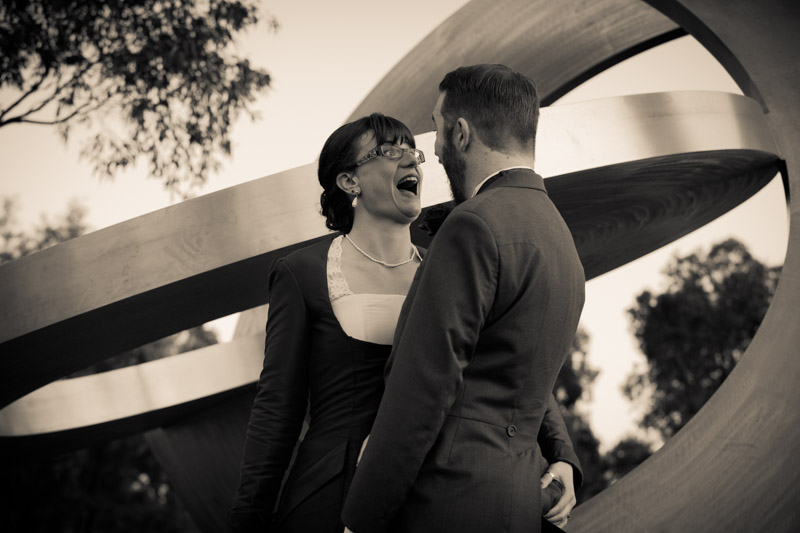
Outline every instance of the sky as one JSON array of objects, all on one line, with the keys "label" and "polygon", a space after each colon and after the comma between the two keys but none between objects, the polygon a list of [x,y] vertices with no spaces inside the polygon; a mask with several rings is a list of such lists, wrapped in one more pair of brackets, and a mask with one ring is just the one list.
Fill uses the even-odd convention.
[{"label": "sky", "polygon": [[[197,194],[204,194],[315,161],[327,136],[338,127],[391,68],[431,31],[465,4],[467,0],[410,0],[397,4],[352,0],[341,2],[313,2],[297,0],[270,0],[262,5],[281,25],[274,33],[263,23],[237,41],[236,52],[269,71],[273,81],[254,106],[262,118],[254,122],[241,117],[233,128],[233,155]],[[693,252],[732,236],[743,241],[757,259],[771,266],[783,263],[788,235],[788,216],[781,180],[776,179],[747,202],[688,236],[589,282],[581,322],[590,334],[589,363],[601,371],[592,390],[592,402],[581,402],[604,452],[624,436],[636,433],[636,419],[641,410],[623,398],[620,388],[628,372],[645,361],[631,333],[626,312],[642,289],[663,290],[662,270],[673,255]],[[0,129],[0,196],[17,199],[17,228],[30,231],[43,217],[52,219],[66,212],[69,202],[75,198],[88,208],[87,221],[93,231],[167,206],[175,201],[157,180],[148,178],[145,162],[116,176],[111,182],[93,177],[90,164],[80,159],[78,143],[64,144],[53,127],[14,124]],[[591,79],[553,105],[618,95],[681,90],[714,90],[742,94],[724,70],[692,37],[684,37],[641,54]],[[213,323],[224,339],[230,336],[235,319],[229,318]],[[0,91],[0,103],[9,102],[9,91]]]}]

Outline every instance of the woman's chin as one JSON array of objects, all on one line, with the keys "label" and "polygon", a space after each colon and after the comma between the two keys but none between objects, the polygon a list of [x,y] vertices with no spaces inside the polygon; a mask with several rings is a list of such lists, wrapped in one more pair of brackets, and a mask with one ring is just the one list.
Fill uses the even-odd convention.
[{"label": "woman's chin", "polygon": [[416,220],[420,215],[422,210],[420,205],[418,205],[414,208],[407,208],[402,211],[403,215],[407,218],[409,224]]},{"label": "woman's chin", "polygon": [[409,224],[415,220],[420,216],[422,210],[419,198],[418,197],[413,199],[402,199],[402,201],[395,201],[395,207],[397,211],[398,217],[406,219],[403,223]]}]

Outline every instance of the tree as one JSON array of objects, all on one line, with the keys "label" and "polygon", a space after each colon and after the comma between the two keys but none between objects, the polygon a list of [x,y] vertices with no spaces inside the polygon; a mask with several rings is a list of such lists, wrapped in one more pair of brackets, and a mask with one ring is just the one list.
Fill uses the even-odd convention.
[{"label": "tree", "polygon": [[169,480],[142,435],[135,435],[61,454],[55,457],[19,458],[4,458],[0,467],[0,479],[6,488],[0,507],[3,517],[3,530],[8,532],[45,533],[57,531],[65,533],[112,532],[154,532],[187,533],[199,532],[180,500],[172,490]]},{"label": "tree", "polygon": [[732,238],[713,246],[706,256],[698,253],[672,259],[665,271],[669,286],[662,294],[643,291],[629,311],[635,335],[648,362],[647,368],[634,370],[623,389],[632,401],[652,393],[649,409],[640,423],[645,428],[655,428],[665,440],[679,430],[706,402],[732,370],[754,336],[769,305],[780,275],[780,267],[767,267],[754,258],[742,243]]},{"label": "tree", "polygon": [[[171,487],[165,472],[152,453],[143,435],[138,434],[50,457],[0,457],[0,483],[7,488],[0,502],[0,514],[4,531],[47,532],[126,532],[151,531],[189,533],[199,531]],[[0,216],[0,234],[3,239],[0,251],[0,265],[28,254],[78,236],[88,230],[85,221],[86,209],[78,203],[71,204],[66,214],[51,222],[44,219],[31,235],[17,229],[14,215],[15,205],[12,200],[4,199]],[[217,342],[214,333],[199,326],[108,359],[74,373],[71,377],[106,371],[196,349]]]},{"label": "tree", "polygon": [[3,241],[0,245],[0,265],[7,263],[18,258],[81,235],[88,229],[84,220],[86,213],[86,208],[78,202],[73,201],[70,205],[66,214],[58,221],[51,223],[44,217],[41,224],[35,229],[33,235],[28,235],[16,228],[15,212],[16,208],[14,201],[9,198],[4,198],[2,202],[2,213],[0,213],[0,237]]},{"label": "tree", "polygon": [[590,388],[598,374],[597,370],[588,364],[588,353],[589,335],[582,327],[579,327],[567,358],[557,378],[553,392],[560,407],[577,455],[581,463],[584,476],[583,486],[577,492],[578,501],[582,502],[604,489],[607,485],[605,477],[606,464],[599,451],[599,442],[578,406],[578,400],[591,400]]},{"label": "tree", "polygon": [[578,503],[585,501],[614,483],[652,454],[650,445],[634,436],[626,437],[605,454],[600,453],[600,444],[579,406],[578,401],[591,403],[591,387],[598,374],[598,370],[592,367],[588,361],[589,335],[583,328],[579,327],[568,357],[558,376],[554,389],[554,393],[561,409],[569,433],[583,469],[584,476],[583,485],[577,492]]},{"label": "tree", "polygon": [[604,474],[604,481],[609,485],[614,483],[627,474],[652,454],[652,450],[649,444],[635,437],[626,437],[619,442],[608,452],[604,456],[605,471]]},{"label": "tree", "polygon": [[589,389],[599,373],[588,363],[588,353],[589,335],[583,327],[579,327],[573,340],[569,354],[558,376],[554,389],[555,398],[561,406],[568,410],[574,409],[576,402],[582,398],[590,399]]},{"label": "tree", "polygon": [[[248,60],[234,56],[230,47],[236,33],[259,22],[259,12],[253,0],[211,0],[196,3],[179,0],[8,0],[0,3],[0,88],[4,89],[0,110],[0,127],[21,123],[56,125],[66,143],[74,125],[84,126],[90,134],[80,153],[91,161],[98,176],[111,178],[117,170],[135,162],[139,156],[146,156],[151,176],[161,179],[167,189],[186,195],[195,186],[203,183],[219,166],[218,156],[231,154],[230,128],[242,111],[254,117],[250,107],[258,92],[269,86],[270,76],[263,70],[251,67]],[[271,29],[277,29],[275,18],[268,18]]]}]

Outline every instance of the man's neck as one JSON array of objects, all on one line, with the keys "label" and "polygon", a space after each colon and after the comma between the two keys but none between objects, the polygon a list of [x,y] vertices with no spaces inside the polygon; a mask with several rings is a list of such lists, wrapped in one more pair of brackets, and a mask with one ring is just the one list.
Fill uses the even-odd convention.
[{"label": "man's neck", "polygon": [[465,175],[466,185],[466,191],[472,191],[483,181],[488,177],[504,169],[515,167],[528,167],[533,168],[534,160],[533,155],[514,153],[505,153],[491,150],[483,147],[470,156],[470,158],[467,163]]}]

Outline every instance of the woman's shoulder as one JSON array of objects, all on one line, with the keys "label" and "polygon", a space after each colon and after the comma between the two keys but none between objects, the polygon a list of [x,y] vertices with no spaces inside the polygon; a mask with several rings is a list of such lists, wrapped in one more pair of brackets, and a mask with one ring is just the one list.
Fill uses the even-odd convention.
[{"label": "woman's shoulder", "polygon": [[271,270],[273,271],[281,266],[289,269],[297,277],[304,277],[308,275],[314,276],[319,269],[324,269],[326,265],[327,255],[331,242],[337,235],[333,234],[325,237],[311,244],[293,251],[286,255],[275,260],[272,265]]},{"label": "woman's shoulder", "polygon": [[284,261],[293,267],[321,261],[324,262],[327,257],[327,253],[330,246],[331,242],[338,234],[333,234],[324,237],[313,243],[293,251],[279,259]]}]

